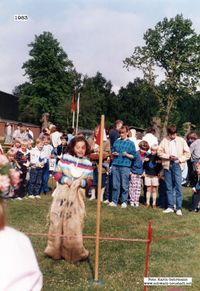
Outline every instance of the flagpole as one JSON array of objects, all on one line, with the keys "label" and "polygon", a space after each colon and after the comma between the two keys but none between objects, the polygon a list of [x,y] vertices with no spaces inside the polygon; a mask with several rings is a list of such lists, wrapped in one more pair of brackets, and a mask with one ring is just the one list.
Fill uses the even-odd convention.
[{"label": "flagpole", "polygon": [[80,93],[78,93],[77,104],[77,112],[76,127],[76,135],[78,133],[78,129],[79,117],[80,101]]},{"label": "flagpole", "polygon": [[74,128],[75,124],[75,111],[73,111],[72,114],[73,114],[72,117],[72,128]]},{"label": "flagpole", "polygon": [[103,144],[104,126],[104,119],[105,121],[104,115],[101,116],[100,135],[100,147],[99,156],[98,175],[98,187],[97,204],[96,223],[96,243],[95,262],[95,271],[94,282],[97,283],[98,283],[98,279],[99,275],[98,276],[99,270],[99,259],[100,233],[100,219],[101,201],[101,196],[102,178],[102,168],[103,150]]}]

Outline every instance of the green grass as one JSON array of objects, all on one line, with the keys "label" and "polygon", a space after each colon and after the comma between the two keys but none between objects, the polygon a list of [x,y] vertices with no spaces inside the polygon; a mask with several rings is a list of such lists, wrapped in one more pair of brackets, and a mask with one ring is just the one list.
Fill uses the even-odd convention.
[{"label": "green grass", "polygon": [[[101,241],[100,250],[99,279],[103,281],[102,285],[95,286],[92,282],[93,278],[95,257],[95,241],[91,239],[85,239],[84,243],[86,247],[90,252],[90,260],[73,265],[63,260],[55,261],[44,256],[43,252],[46,245],[46,237],[29,235],[32,233],[48,233],[48,211],[52,200],[51,196],[43,196],[41,200],[7,201],[8,219],[8,224],[23,232],[27,233],[30,237],[37,256],[40,267],[44,277],[44,286],[43,290],[47,291],[84,290],[129,290],[138,291],[143,290],[143,281],[145,261],[146,244],[137,242],[107,241]],[[112,208],[102,205],[101,212],[101,235],[114,237],[147,239],[148,220],[152,222],[153,232],[153,241],[150,249],[149,276],[154,277],[193,277],[193,283],[191,287],[183,287],[184,290],[200,291],[200,278],[199,274],[200,264],[200,214],[188,212],[188,208],[191,202],[191,193],[186,189],[184,195],[184,201],[183,216],[179,217],[174,214],[163,214],[161,209],[145,209],[143,205],[137,209],[133,209],[129,207],[126,209]],[[84,235],[94,235],[96,223],[96,202],[92,201],[86,201],[86,206],[87,214],[84,231]],[[148,290],[166,290],[171,287],[149,287]]]}]

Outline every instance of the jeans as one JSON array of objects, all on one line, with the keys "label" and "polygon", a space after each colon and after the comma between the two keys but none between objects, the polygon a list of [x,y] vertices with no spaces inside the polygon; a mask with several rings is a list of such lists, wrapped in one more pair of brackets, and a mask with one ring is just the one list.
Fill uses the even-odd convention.
[{"label": "jeans", "polygon": [[49,176],[49,161],[44,165],[42,179],[42,183],[40,191],[41,193],[45,193],[49,192],[48,184]]},{"label": "jeans", "polygon": [[182,172],[179,164],[172,161],[171,160],[169,170],[165,169],[164,170],[165,183],[166,187],[166,191],[168,203],[168,207],[170,208],[174,208],[174,190],[175,192],[176,210],[180,210],[182,207],[182,184],[181,186],[182,180]]},{"label": "jeans", "polygon": [[127,203],[128,197],[129,176],[130,172],[130,168],[128,167],[118,166],[114,166],[113,164],[112,169],[112,176],[113,180],[112,193],[112,201],[117,204],[119,197],[121,188],[122,190],[122,203]]}]

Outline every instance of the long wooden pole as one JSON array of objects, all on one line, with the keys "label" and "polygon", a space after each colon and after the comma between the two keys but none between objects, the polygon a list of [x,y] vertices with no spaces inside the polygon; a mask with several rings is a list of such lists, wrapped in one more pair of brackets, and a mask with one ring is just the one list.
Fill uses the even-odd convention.
[{"label": "long wooden pole", "polygon": [[104,127],[104,123],[105,119],[103,114],[101,117],[101,124],[100,128],[101,132],[100,139],[100,149],[99,156],[98,175],[98,187],[97,204],[96,223],[96,244],[95,263],[95,272],[94,281],[97,282],[98,282],[99,274],[99,259],[100,233],[100,219],[101,201],[101,196],[102,178],[102,168],[103,150],[103,143]]}]

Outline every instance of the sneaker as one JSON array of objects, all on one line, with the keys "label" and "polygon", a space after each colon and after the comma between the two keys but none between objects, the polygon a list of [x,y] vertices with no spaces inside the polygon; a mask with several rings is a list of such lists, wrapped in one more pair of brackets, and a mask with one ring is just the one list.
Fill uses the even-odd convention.
[{"label": "sneaker", "polygon": [[180,209],[176,211],[176,215],[181,216],[182,216],[182,211]]},{"label": "sneaker", "polygon": [[135,203],[135,207],[138,208],[139,207],[139,203]]},{"label": "sneaker", "polygon": [[168,208],[163,211],[163,213],[173,213],[175,211],[173,209],[168,207]]},{"label": "sneaker", "polygon": [[121,208],[127,208],[127,205],[124,201],[121,205]]},{"label": "sneaker", "polygon": [[106,200],[102,202],[105,204],[109,204],[110,203],[108,199],[107,198]]},{"label": "sneaker", "polygon": [[17,197],[16,200],[22,200],[22,198],[21,197]]},{"label": "sneaker", "polygon": [[89,201],[95,200],[97,198],[93,196],[89,198]]},{"label": "sneaker", "polygon": [[29,195],[28,197],[32,199],[36,198],[35,197],[34,195]]},{"label": "sneaker", "polygon": [[130,206],[132,207],[136,207],[135,206],[134,202],[130,202]]},{"label": "sneaker", "polygon": [[41,196],[40,195],[36,195],[35,198],[41,199]]},{"label": "sneaker", "polygon": [[117,207],[117,204],[113,202],[110,202],[108,205],[108,206],[113,207]]}]

